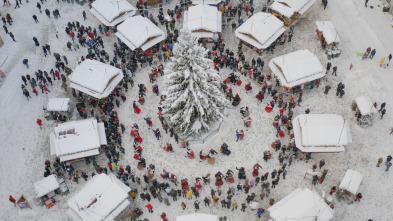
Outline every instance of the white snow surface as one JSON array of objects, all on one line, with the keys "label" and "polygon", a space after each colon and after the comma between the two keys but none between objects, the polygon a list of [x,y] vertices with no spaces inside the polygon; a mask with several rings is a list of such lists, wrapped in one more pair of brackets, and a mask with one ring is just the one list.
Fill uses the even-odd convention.
[{"label": "white snow surface", "polygon": [[98,174],[88,181],[80,191],[68,200],[68,207],[79,216],[81,220],[86,221],[113,220],[122,211],[116,210],[119,206],[124,209],[126,207],[131,203],[128,200],[128,192],[132,190],[124,184],[112,174],[107,175],[105,174]]},{"label": "white snow surface", "polygon": [[330,221],[333,217],[334,211],[326,204],[321,196],[313,190],[306,188],[298,188],[291,193],[287,196],[276,203],[268,209],[271,218],[275,221],[295,220],[300,221]]},{"label": "white snow surface", "polygon": [[208,5],[195,5],[197,6],[193,6],[189,7],[188,11],[184,13],[184,24],[183,22],[184,28],[185,28],[193,32],[197,32],[200,30],[202,30],[206,32],[219,33],[221,32],[221,19],[222,13],[216,7]]},{"label": "white snow surface", "polygon": [[359,192],[358,191],[360,185],[363,178],[363,175],[360,173],[351,169],[348,169],[345,173],[344,177],[343,177],[339,186],[340,189],[342,189],[346,190],[355,195]]},{"label": "white snow surface", "polygon": [[128,18],[135,15],[137,9],[130,4],[127,0],[97,0],[92,3],[92,7],[89,11],[98,18],[104,25],[109,26],[114,26],[122,22]]},{"label": "white snow surface", "polygon": [[269,66],[275,76],[277,76],[282,86],[292,87],[321,78],[325,75],[326,71],[316,55],[312,53],[308,50],[300,50],[288,54],[277,57],[273,59],[269,62]]},{"label": "white snow surface", "polygon": [[332,22],[328,21],[317,21],[315,22],[318,30],[322,32],[326,42],[328,43],[326,44],[339,43],[340,43],[340,39],[336,30]]},{"label": "white snow surface", "polygon": [[178,216],[176,219],[176,221],[218,221],[218,217],[215,215],[206,214],[200,213],[196,213],[194,214],[190,214]]},{"label": "white snow surface", "polygon": [[283,22],[273,15],[269,13],[258,12],[245,21],[240,27],[236,29],[235,33],[236,37],[237,37],[246,42],[260,49],[264,49],[270,46],[285,30]]},{"label": "white snow surface", "polygon": [[107,97],[114,89],[117,85],[123,78],[123,72],[119,69],[107,64],[94,60],[86,59],[77,66],[69,78],[71,82],[70,86],[78,90],[88,94],[99,99]]},{"label": "white snow surface", "polygon": [[43,196],[59,188],[60,186],[56,176],[56,175],[51,174],[53,175],[51,175],[40,180],[34,183],[34,187],[38,198]]},{"label": "white snow surface", "polygon": [[144,51],[148,49],[158,43],[166,39],[166,34],[159,28],[154,24],[147,18],[138,15],[130,18],[125,21],[120,25],[118,26],[116,36],[123,42],[132,50],[140,48]]},{"label": "white snow surface", "polygon": [[68,111],[69,109],[69,104],[70,98],[50,98],[47,104],[46,110],[47,109],[49,111]]},{"label": "white snow surface", "polygon": [[357,107],[362,115],[371,115],[377,113],[377,109],[374,107],[373,103],[370,98],[371,97],[365,96],[359,96],[361,97],[357,97],[355,100]]},{"label": "white snow surface", "polygon": [[206,5],[218,5],[219,3],[223,1],[224,0],[192,0],[192,4],[195,5],[205,4]]}]

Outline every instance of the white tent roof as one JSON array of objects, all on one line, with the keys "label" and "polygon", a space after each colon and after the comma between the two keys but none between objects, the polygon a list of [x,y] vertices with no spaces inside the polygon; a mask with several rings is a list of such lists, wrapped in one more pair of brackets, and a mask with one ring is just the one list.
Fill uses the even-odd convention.
[{"label": "white tent roof", "polygon": [[136,14],[136,8],[131,5],[127,0],[97,0],[92,3],[92,8],[90,9],[91,13],[105,25],[108,26],[114,26],[118,24],[128,18]]},{"label": "white tent roof", "polygon": [[260,49],[264,49],[270,46],[285,30],[283,22],[273,15],[268,13],[260,12],[255,14],[251,17],[244,23],[240,27],[235,30],[235,35],[242,40]]},{"label": "white tent roof", "polygon": [[204,33],[208,34],[207,36],[212,38],[214,33],[221,33],[221,28],[222,12],[218,11],[216,7],[208,5],[197,5],[189,7],[189,10],[184,13],[183,27],[191,31],[195,37],[200,37],[199,33]]},{"label": "white tent roof", "polygon": [[299,85],[308,82],[321,78],[325,75],[326,71],[319,60],[316,55],[307,50],[300,50],[291,53],[274,58],[269,62],[269,66],[273,73],[279,80],[282,86],[291,87]]},{"label": "white tent roof", "polygon": [[68,98],[50,98],[47,104],[47,107],[46,107],[48,111],[68,111],[69,109],[69,103],[70,99]]},{"label": "white tent roof", "polygon": [[349,169],[348,169],[345,174],[339,186],[340,189],[344,189],[350,192],[355,195],[356,195],[359,187],[363,178],[363,175],[356,171]]},{"label": "white tent roof", "polygon": [[59,188],[60,186],[57,180],[57,179],[56,175],[53,175],[53,174],[33,184],[38,198],[43,196]]},{"label": "white tent roof", "polygon": [[326,42],[328,43],[326,44],[339,43],[340,41],[340,39],[336,30],[333,24],[329,21],[316,21],[317,29],[322,32]]},{"label": "white tent roof", "polygon": [[101,145],[106,145],[107,143],[105,134],[104,123],[97,123],[97,119],[93,118],[83,120],[67,122],[68,123],[59,124],[50,134],[50,138],[51,154],[60,157],[60,161],[66,161],[85,157],[94,155],[98,155],[100,153],[99,149]]},{"label": "white tent roof", "polygon": [[344,146],[352,142],[352,139],[349,130],[348,122],[344,120],[341,116],[333,114],[300,114],[292,120],[296,146],[302,151],[305,152],[341,152],[345,150]]},{"label": "white tent roof", "polygon": [[149,19],[139,15],[130,18],[118,26],[116,36],[123,42],[132,50],[140,48],[144,51],[148,49],[161,41],[165,40],[166,36],[164,32],[153,23]]},{"label": "white tent roof", "polygon": [[218,217],[215,215],[206,214],[200,213],[196,213],[194,214],[190,214],[178,216],[176,219],[176,221],[218,221]]},{"label": "white tent roof", "polygon": [[113,220],[131,203],[127,200],[128,196],[128,193],[131,189],[110,173],[109,175],[103,174],[95,175],[92,179],[88,181],[82,189],[70,199],[68,201],[68,205],[71,211],[70,213],[74,215],[72,218],[85,221],[99,221],[104,220],[106,221]]},{"label": "white tent roof", "polygon": [[304,189],[298,188],[287,196],[269,208],[268,209],[271,218],[275,221],[284,221],[288,220],[305,221],[327,221],[332,219],[334,212],[315,191],[312,191],[306,188]]},{"label": "white tent roof", "polygon": [[210,5],[217,5],[224,0],[192,0],[192,4],[197,5],[201,4]]},{"label": "white tent roof", "polygon": [[98,61],[94,60],[86,59],[77,66],[69,78],[71,82],[70,86],[73,88],[83,92],[99,99],[107,97],[115,88],[119,82],[123,79],[123,74],[122,70]]},{"label": "white tent roof", "polygon": [[315,0],[275,0],[273,4],[269,7],[273,10],[288,18],[292,17],[295,12],[298,12],[299,14],[303,14],[317,1]]},{"label": "white tent roof", "polygon": [[371,100],[368,96],[362,96],[355,99],[355,100],[357,107],[362,115],[369,115],[377,113],[377,109],[374,106]]}]

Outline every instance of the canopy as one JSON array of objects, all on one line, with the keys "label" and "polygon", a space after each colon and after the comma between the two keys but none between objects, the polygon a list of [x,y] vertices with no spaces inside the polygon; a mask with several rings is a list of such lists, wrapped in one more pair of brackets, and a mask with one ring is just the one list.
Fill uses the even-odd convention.
[{"label": "canopy", "polygon": [[120,23],[126,19],[136,14],[136,8],[131,5],[127,0],[97,0],[92,3],[92,7],[89,11],[106,26],[114,26]]},{"label": "canopy", "polygon": [[371,100],[368,96],[362,96],[355,99],[355,100],[357,107],[362,115],[369,115],[377,113],[377,109],[374,106]]},{"label": "canopy", "polygon": [[349,169],[348,169],[345,174],[339,186],[340,189],[344,189],[353,194],[356,195],[359,187],[363,178],[363,175],[356,171]]},{"label": "canopy", "polygon": [[316,192],[306,188],[304,189],[298,188],[287,196],[269,208],[268,209],[271,218],[275,221],[284,221],[288,220],[305,221],[327,221],[332,219],[334,212],[324,201]]},{"label": "canopy", "polygon": [[292,17],[294,14],[296,12],[300,14],[304,14],[316,1],[317,0],[275,0],[273,4],[269,7],[273,10],[288,18]]},{"label": "canopy", "polygon": [[333,24],[329,21],[316,21],[317,29],[322,32],[323,35],[327,44],[338,43],[340,42],[340,39],[336,30]]},{"label": "canopy", "polygon": [[206,214],[200,213],[196,213],[194,214],[182,215],[177,217],[176,220],[177,221],[218,221],[218,217],[215,215]]},{"label": "canopy", "polygon": [[68,98],[50,98],[47,104],[47,108],[46,106],[47,111],[68,111],[69,109],[69,103],[70,99]]},{"label": "canopy", "polygon": [[51,175],[49,176],[33,184],[38,198],[43,196],[59,188],[60,186],[56,176],[57,175]]},{"label": "canopy", "polygon": [[244,23],[240,27],[235,30],[235,36],[259,49],[265,49],[271,45],[285,30],[283,22],[273,15],[268,13],[260,12],[255,14],[251,17]]},{"label": "canopy", "polygon": [[191,6],[184,14],[183,28],[190,30],[194,36],[200,38],[200,37],[207,38],[213,38],[215,33],[221,33],[222,12],[218,11],[216,7],[208,5],[197,5],[195,6]]},{"label": "canopy", "polygon": [[307,50],[300,50],[291,53],[274,58],[269,62],[269,67],[280,82],[282,86],[292,87],[308,82],[324,77],[326,73],[326,71],[319,60],[316,55]]},{"label": "canopy", "polygon": [[118,26],[116,36],[132,50],[140,48],[144,51],[150,48],[161,41],[165,40],[166,36],[164,32],[149,20],[149,19],[139,15],[128,19],[120,25]]}]

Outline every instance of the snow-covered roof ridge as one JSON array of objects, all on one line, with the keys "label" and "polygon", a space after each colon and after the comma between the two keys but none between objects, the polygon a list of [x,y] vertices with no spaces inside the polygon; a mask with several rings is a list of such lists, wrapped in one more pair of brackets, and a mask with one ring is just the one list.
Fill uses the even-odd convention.
[{"label": "snow-covered roof ridge", "polygon": [[92,7],[90,11],[105,25],[108,26],[113,26],[123,21],[127,18],[136,14],[136,8],[131,5],[127,0],[97,0],[92,3]]},{"label": "snow-covered roof ridge", "polygon": [[51,175],[49,176],[44,178],[41,180],[34,183],[34,187],[37,195],[37,197],[41,197],[59,188],[60,186],[56,176],[57,175]]},{"label": "snow-covered roof ridge", "polygon": [[88,181],[82,189],[70,199],[68,201],[69,209],[83,221],[112,220],[116,218],[124,208],[125,208],[131,203],[127,200],[128,196],[128,193],[131,189],[123,183],[112,174],[107,175],[105,174],[98,174]]},{"label": "snow-covered roof ridge", "polygon": [[311,6],[313,4],[317,1],[315,0],[275,0],[273,4],[270,7],[274,10],[278,12],[288,18],[292,17],[292,15],[296,12],[300,14],[304,14],[306,10],[308,10]]},{"label": "snow-covered roof ridge", "polygon": [[197,5],[195,6],[191,6],[186,13],[186,17],[184,22],[184,26],[188,29],[193,32],[203,30],[215,33],[220,32],[221,32],[221,12],[217,10],[217,8],[213,6],[207,5]]},{"label": "snow-covered roof ridge", "polygon": [[377,109],[374,106],[371,100],[368,96],[361,96],[355,99],[355,100],[357,107],[362,115],[368,115],[377,113]]},{"label": "snow-covered roof ridge", "polygon": [[304,189],[298,188],[275,204],[268,209],[271,218],[275,221],[291,220],[306,221],[312,221],[316,220],[321,221],[327,221],[332,219],[334,212],[324,201],[319,194],[314,191],[307,188]]},{"label": "snow-covered roof ridge", "polygon": [[253,45],[259,49],[263,49],[269,47],[271,43],[273,43],[285,30],[283,22],[278,19],[278,18],[271,14],[262,12],[258,12],[251,17],[244,23],[240,27],[236,29],[235,34],[237,37]]},{"label": "snow-covered roof ridge", "polygon": [[68,111],[69,109],[69,104],[70,98],[50,98],[48,101],[46,109],[48,110],[46,111]]},{"label": "snow-covered roof ridge", "polygon": [[360,185],[363,178],[363,175],[360,173],[354,170],[350,169],[348,169],[345,174],[339,186],[340,189],[344,189],[350,192],[355,195],[357,194],[357,191]]},{"label": "snow-covered roof ridge", "polygon": [[340,39],[336,30],[332,22],[328,21],[318,21],[314,22],[316,23],[318,30],[322,32],[326,42],[327,42],[327,44],[335,43],[339,43],[340,41]]},{"label": "snow-covered roof ridge", "polygon": [[[147,50],[147,45],[151,46],[149,48],[155,44],[165,39],[166,36],[165,33],[148,19],[142,16],[138,15],[130,18],[125,21],[120,25],[118,26],[116,36],[127,45],[130,49],[134,50],[137,48],[142,48],[142,50]],[[154,44],[150,45],[150,41],[154,41]]]}]

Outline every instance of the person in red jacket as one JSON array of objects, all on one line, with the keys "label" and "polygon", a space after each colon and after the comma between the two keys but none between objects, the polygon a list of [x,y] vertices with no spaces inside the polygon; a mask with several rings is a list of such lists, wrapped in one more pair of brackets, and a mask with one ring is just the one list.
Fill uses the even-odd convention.
[{"label": "person in red jacket", "polygon": [[153,206],[150,204],[149,204],[145,206],[148,210],[149,213],[153,213]]},{"label": "person in red jacket", "polygon": [[15,198],[14,198],[10,195],[9,197],[9,201],[14,204],[15,208],[16,206],[16,202]]},{"label": "person in red jacket", "polygon": [[49,88],[46,87],[46,85],[43,85],[43,88],[45,92],[46,93],[51,91],[47,89]]},{"label": "person in red jacket", "polygon": [[166,217],[166,213],[163,212],[161,215],[161,217],[164,221],[165,220],[167,216]]},{"label": "person in red jacket", "polygon": [[40,127],[41,130],[42,128],[42,120],[38,118],[36,122]]},{"label": "person in red jacket", "polygon": [[38,92],[34,87],[33,92],[33,93],[37,94],[35,95],[38,96]]}]

